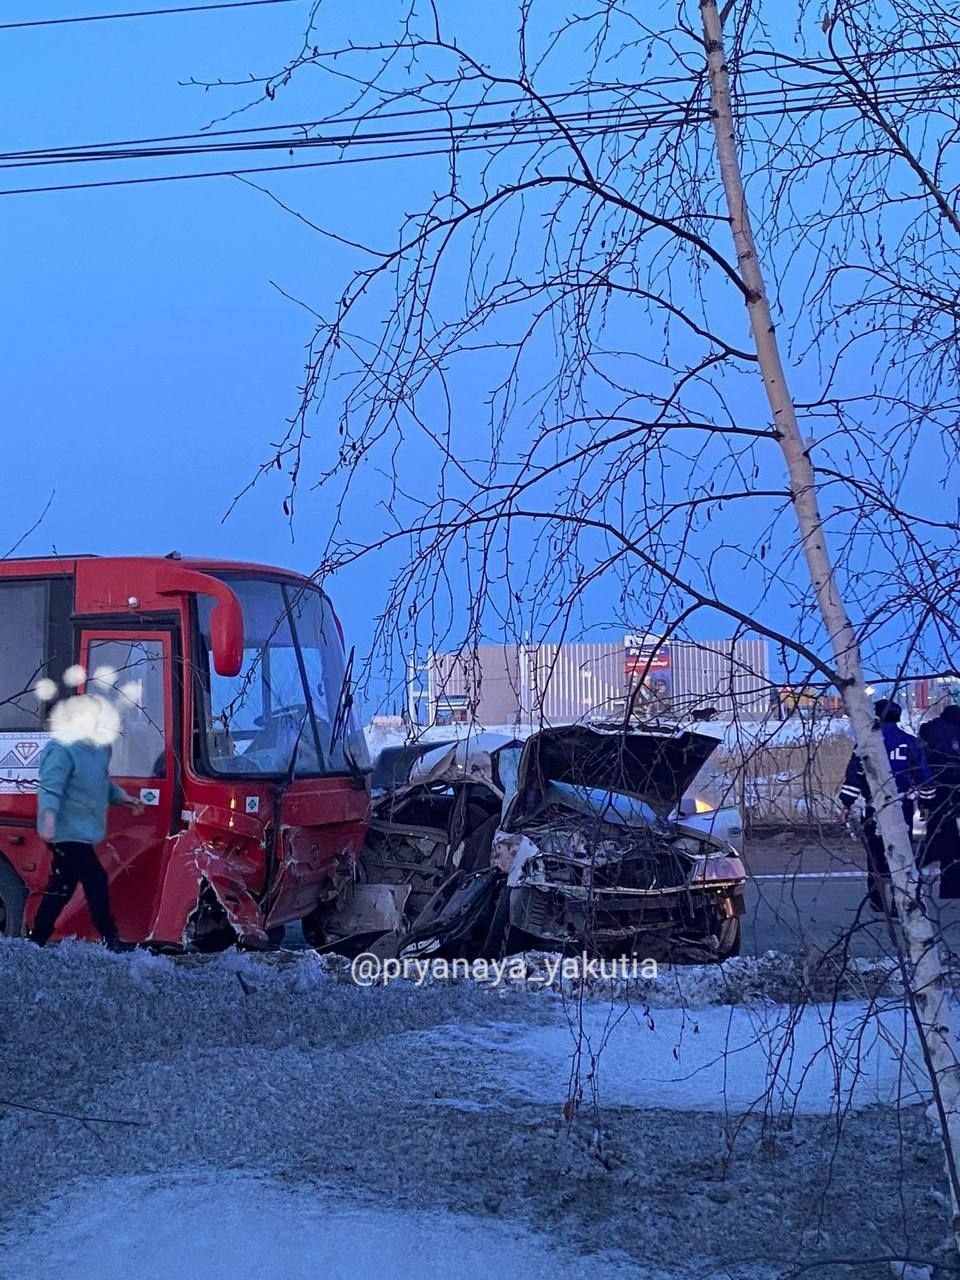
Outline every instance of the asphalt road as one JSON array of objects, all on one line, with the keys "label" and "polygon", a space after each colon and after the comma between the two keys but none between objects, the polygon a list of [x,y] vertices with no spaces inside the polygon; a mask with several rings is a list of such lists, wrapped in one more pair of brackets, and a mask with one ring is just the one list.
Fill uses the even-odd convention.
[{"label": "asphalt road", "polygon": [[[744,924],[743,954],[760,954],[768,950],[794,952],[810,949],[825,950],[847,933],[850,951],[853,956],[877,956],[892,951],[887,925],[866,904],[865,856],[857,843],[842,837],[826,842],[773,839],[755,841],[745,856],[751,876],[747,888]],[[960,955],[960,901],[939,903],[941,938],[951,950]]]}]

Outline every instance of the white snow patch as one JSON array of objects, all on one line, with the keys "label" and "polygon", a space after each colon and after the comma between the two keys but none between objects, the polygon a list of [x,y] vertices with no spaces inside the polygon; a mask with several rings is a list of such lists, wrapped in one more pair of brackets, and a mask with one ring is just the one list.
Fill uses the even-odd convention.
[{"label": "white snow patch", "polygon": [[623,1280],[643,1274],[621,1254],[580,1254],[559,1248],[519,1223],[472,1218],[443,1212],[415,1213],[334,1196],[320,1186],[262,1178],[233,1170],[210,1175],[188,1173],[161,1181],[148,1177],[109,1178],[86,1182],[49,1201],[20,1235],[3,1240],[4,1275],[42,1280],[235,1280],[239,1277],[273,1276],[288,1280],[355,1280],[359,1276],[384,1280],[427,1280],[455,1275],[461,1280],[489,1280],[490,1276],[509,1275],[518,1280],[578,1280],[588,1274],[595,1280]]},{"label": "white snow patch", "polygon": [[889,1265],[892,1275],[898,1280],[930,1280],[933,1273],[933,1266],[913,1264],[900,1261],[891,1261]]},{"label": "white snow patch", "polygon": [[128,962],[131,981],[137,987],[149,987],[155,982],[161,982],[176,975],[176,967],[170,957],[160,954],[155,954],[145,950],[138,950],[129,954]]},{"label": "white snow patch", "polygon": [[623,1004],[588,1003],[578,1010],[559,1011],[555,1026],[498,1022],[441,1026],[404,1035],[406,1054],[441,1052],[470,1059],[480,1097],[496,1096],[547,1105],[560,1105],[569,1097],[573,1058],[582,1024],[582,1046],[579,1075],[588,1099],[595,1084],[602,1105],[743,1113],[756,1109],[830,1115],[840,1108],[914,1104],[928,1097],[920,1051],[904,1009],[876,1010],[865,1005],[811,1006],[795,1014],[783,1006],[643,1010]]}]

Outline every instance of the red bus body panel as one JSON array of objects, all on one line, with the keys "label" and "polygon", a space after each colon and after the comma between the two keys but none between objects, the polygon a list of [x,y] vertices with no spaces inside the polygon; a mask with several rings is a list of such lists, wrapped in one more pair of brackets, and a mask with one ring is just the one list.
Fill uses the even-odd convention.
[{"label": "red bus body panel", "polygon": [[[0,562],[0,581],[12,577],[73,579],[74,587],[75,662],[82,661],[90,641],[135,635],[165,645],[165,713],[162,778],[114,778],[127,792],[151,795],[142,813],[111,807],[106,840],[97,850],[109,878],[111,905],[123,940],[179,947],[187,942],[190,925],[204,895],[215,897],[242,944],[264,946],[268,930],[301,918],[336,896],[337,886],[350,877],[365,834],[369,807],[369,782],[338,774],[279,783],[275,780],[201,776],[193,762],[194,688],[191,601],[200,593],[214,596],[228,611],[237,600],[222,581],[205,576],[211,572],[261,575],[303,586],[310,580],[292,571],[238,562],[150,557],[67,557]],[[37,803],[35,791],[20,794],[0,793],[0,852],[30,891],[25,924],[29,926],[49,874],[49,851],[36,833]],[[59,920],[55,937],[97,938],[79,890]],[[230,640],[230,617],[224,634]]]}]

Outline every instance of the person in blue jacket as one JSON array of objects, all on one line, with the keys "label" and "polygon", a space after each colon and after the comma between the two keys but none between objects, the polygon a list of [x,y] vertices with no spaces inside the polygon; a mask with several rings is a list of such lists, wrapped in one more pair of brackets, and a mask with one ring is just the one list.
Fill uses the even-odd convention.
[{"label": "person in blue jacket", "polygon": [[51,873],[29,936],[39,946],[45,945],[78,884],[82,886],[93,922],[110,949],[123,949],[110,907],[107,877],[94,848],[106,835],[108,805],[119,804],[140,812],[143,805],[114,784],[109,777],[111,746],[87,738],[65,741],[52,738],[44,748],[39,761],[38,832],[48,844],[52,857]]},{"label": "person in blue jacket", "polygon": [[[912,831],[916,795],[922,810],[928,809],[934,795],[931,774],[923,744],[920,740],[900,727],[901,707],[893,700],[881,699],[874,704],[908,831]],[[857,800],[863,799],[865,806],[863,831],[868,857],[868,898],[872,908],[881,912],[885,910],[883,887],[889,880],[889,871],[883,839],[877,827],[875,810],[861,760],[854,751],[848,763],[838,798],[846,815]]]}]

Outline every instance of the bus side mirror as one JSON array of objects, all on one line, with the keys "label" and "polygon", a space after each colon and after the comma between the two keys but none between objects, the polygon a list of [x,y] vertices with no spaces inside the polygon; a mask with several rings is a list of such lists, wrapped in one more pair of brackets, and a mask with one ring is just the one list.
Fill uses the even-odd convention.
[{"label": "bus side mirror", "polygon": [[241,670],[243,659],[243,641],[242,620],[237,610],[220,601],[212,609],[210,617],[210,629],[211,647],[214,669],[217,674],[228,678],[238,676]]},{"label": "bus side mirror", "polygon": [[157,591],[160,596],[204,595],[217,601],[210,613],[210,646],[215,673],[228,678],[236,677],[242,670],[244,621],[240,603],[228,584],[202,572],[187,568],[175,561],[164,560],[157,568]]}]

